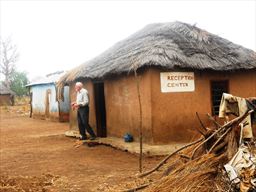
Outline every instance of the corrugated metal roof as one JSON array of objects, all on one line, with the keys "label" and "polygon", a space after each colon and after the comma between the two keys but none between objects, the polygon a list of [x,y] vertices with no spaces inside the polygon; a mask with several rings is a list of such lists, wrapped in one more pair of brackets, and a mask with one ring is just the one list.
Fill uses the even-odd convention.
[{"label": "corrugated metal roof", "polygon": [[58,71],[47,75],[43,77],[41,76],[42,77],[38,77],[32,80],[33,81],[25,86],[27,87],[35,85],[47,84],[56,83],[60,78],[60,77],[66,73],[65,71]]}]

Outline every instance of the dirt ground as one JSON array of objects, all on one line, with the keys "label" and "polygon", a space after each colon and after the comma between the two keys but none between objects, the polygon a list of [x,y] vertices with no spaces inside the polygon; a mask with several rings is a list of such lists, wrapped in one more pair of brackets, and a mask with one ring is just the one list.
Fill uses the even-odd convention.
[{"label": "dirt ground", "polygon": [[[73,138],[64,137],[64,132],[69,129],[68,124],[28,118],[28,113],[24,113],[24,107],[19,107],[0,107],[0,116],[0,191],[12,192],[21,191],[48,191],[55,192],[59,191],[63,192],[68,191],[80,192],[101,191],[118,191],[118,188],[112,187],[121,184],[132,178],[138,171],[138,156],[112,148],[108,146],[99,145],[92,147],[85,145],[77,146],[77,140]],[[143,158],[143,168],[144,170],[154,166],[159,161],[160,157],[148,158]]]}]

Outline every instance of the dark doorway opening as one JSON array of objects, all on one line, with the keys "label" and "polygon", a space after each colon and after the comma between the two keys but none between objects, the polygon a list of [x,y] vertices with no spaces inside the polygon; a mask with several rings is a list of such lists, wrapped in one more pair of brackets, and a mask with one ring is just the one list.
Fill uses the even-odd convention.
[{"label": "dark doorway opening", "polygon": [[223,80],[225,81],[211,81],[211,90],[212,106],[212,115],[219,115],[219,106],[222,98],[222,94],[225,93],[229,93],[229,84],[228,80]]},{"label": "dark doorway opening", "polygon": [[95,106],[96,116],[97,132],[97,136],[100,137],[105,137],[107,136],[106,119],[105,99],[104,90],[104,83],[102,82],[95,82],[94,85],[94,96]]}]

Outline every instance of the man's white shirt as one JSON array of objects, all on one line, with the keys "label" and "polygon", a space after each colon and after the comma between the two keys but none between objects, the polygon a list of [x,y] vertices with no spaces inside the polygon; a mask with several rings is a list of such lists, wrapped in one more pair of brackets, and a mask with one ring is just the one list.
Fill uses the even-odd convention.
[{"label": "man's white shirt", "polygon": [[76,103],[80,106],[84,106],[89,105],[89,98],[88,91],[86,89],[82,88],[78,93],[77,91]]}]

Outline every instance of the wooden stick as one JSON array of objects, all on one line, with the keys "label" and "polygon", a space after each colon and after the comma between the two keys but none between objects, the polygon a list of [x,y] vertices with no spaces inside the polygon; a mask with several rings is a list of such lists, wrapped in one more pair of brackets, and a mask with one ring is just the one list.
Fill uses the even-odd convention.
[{"label": "wooden stick", "polygon": [[199,133],[205,137],[206,137],[206,134],[202,132],[199,128],[196,127],[196,129]]},{"label": "wooden stick", "polygon": [[201,138],[195,141],[184,146],[173,152],[163,159],[157,166],[150,170],[139,175],[137,176],[139,177],[143,177],[148,175],[159,169],[169,158],[176,154],[180,151],[186,148],[196,144],[202,141],[203,141],[204,138],[201,137]]},{"label": "wooden stick", "polygon": [[246,117],[254,111],[255,110],[249,110],[251,111],[246,111],[243,115],[236,118],[230,121],[224,125],[222,126],[224,127],[228,127],[234,123],[240,122],[238,124],[244,119],[246,118],[244,117]]},{"label": "wooden stick", "polygon": [[190,157],[186,155],[182,154],[180,154],[180,156],[181,158],[190,159]]},{"label": "wooden stick", "polygon": [[210,120],[214,123],[217,128],[223,127],[209,114],[208,112],[207,115],[209,119]]},{"label": "wooden stick", "polygon": [[206,139],[193,150],[192,154],[190,159],[192,160],[196,151],[209,140],[219,132],[225,128],[223,127],[221,128],[216,131]]},{"label": "wooden stick", "polygon": [[207,128],[205,127],[198,114],[198,112],[196,112],[196,115],[200,123],[200,124],[205,131],[207,131]]},{"label": "wooden stick", "polygon": [[225,133],[221,135],[221,136],[212,146],[209,150],[208,153],[209,154],[214,148],[221,140],[222,139],[224,139],[222,138],[228,134],[228,132],[233,128],[231,127],[227,129]]},{"label": "wooden stick", "polygon": [[142,137],[143,137],[142,130],[142,106],[141,101],[140,90],[140,86],[139,77],[138,79],[136,68],[134,71],[135,78],[136,80],[137,90],[139,105],[139,141],[140,147],[139,164],[139,171],[141,174],[142,170],[142,157],[143,153],[142,152],[143,148]]},{"label": "wooden stick", "polygon": [[226,139],[225,141],[221,143],[214,148],[212,152],[215,153],[217,152],[226,145],[228,144],[228,142]]},{"label": "wooden stick", "polygon": [[151,183],[146,183],[148,184],[144,184],[137,187],[130,189],[122,191],[124,192],[134,192],[145,188],[149,186]]}]

